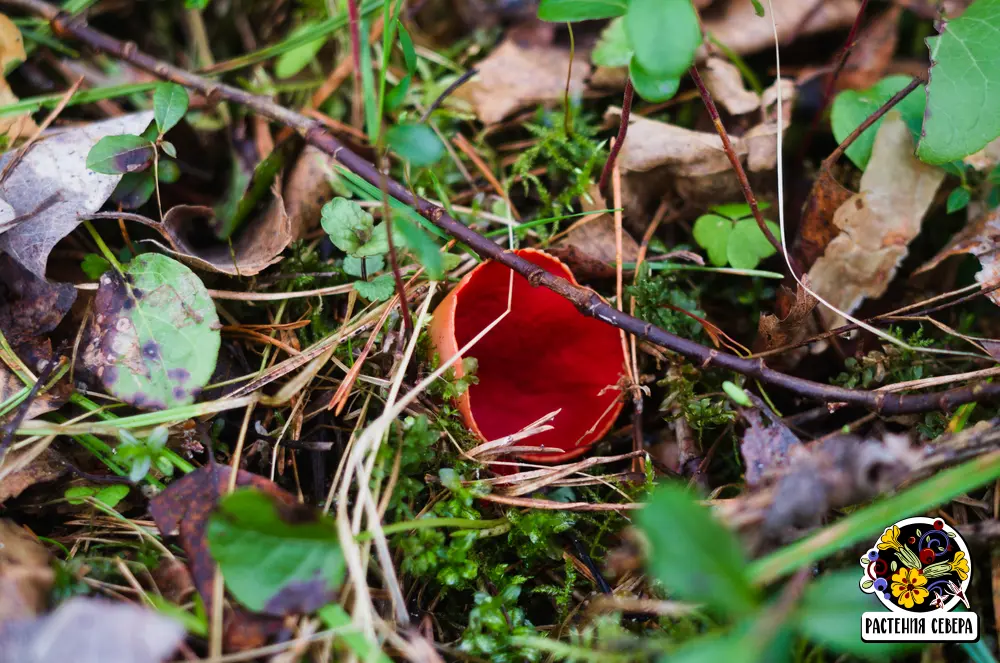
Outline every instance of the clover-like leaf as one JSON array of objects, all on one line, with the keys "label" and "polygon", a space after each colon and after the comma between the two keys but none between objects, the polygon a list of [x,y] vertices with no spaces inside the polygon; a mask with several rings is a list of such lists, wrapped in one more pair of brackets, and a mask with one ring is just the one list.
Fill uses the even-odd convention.
[{"label": "clover-like leaf", "polygon": [[698,245],[706,249],[710,262],[717,266],[725,266],[728,261],[728,253],[729,237],[733,228],[733,221],[716,214],[710,213],[697,218],[693,228],[693,236]]},{"label": "clover-like leaf", "polygon": [[349,255],[358,258],[385,254],[389,249],[385,223],[376,226],[372,216],[355,202],[338,197],[325,204],[321,214],[321,224],[335,246]]},{"label": "clover-like leaf", "polygon": [[392,274],[383,274],[370,281],[357,281],[353,284],[356,291],[363,297],[371,301],[381,302],[389,299],[395,293],[395,282]]},{"label": "clover-like leaf", "polygon": [[100,278],[88,342],[83,354],[84,364],[94,372],[108,391],[126,403],[143,409],[163,409],[190,404],[209,380],[214,370],[221,342],[219,321],[214,304],[201,281],[187,266],[166,256],[158,254],[142,254],[126,265],[122,275],[114,271],[105,272]]},{"label": "clover-like leaf", "polygon": [[[758,226],[756,220],[752,218],[746,218],[736,222],[728,240],[727,257],[731,266],[738,269],[754,269],[761,260],[774,254],[776,250]],[[780,232],[775,223],[765,221],[766,224],[776,238]]]}]

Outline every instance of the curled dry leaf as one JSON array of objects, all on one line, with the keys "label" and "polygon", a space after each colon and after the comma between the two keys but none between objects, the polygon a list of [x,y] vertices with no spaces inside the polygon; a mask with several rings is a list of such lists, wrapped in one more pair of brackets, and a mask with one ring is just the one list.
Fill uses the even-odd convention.
[{"label": "curled dry leaf", "polygon": [[[811,288],[834,306],[848,313],[856,309],[864,299],[878,297],[884,293],[907,251],[908,244],[918,235],[922,221],[945,175],[942,170],[922,163],[914,155],[914,144],[910,131],[898,112],[892,111],[886,117],[876,136],[871,160],[861,179],[861,191],[842,204],[834,216],[834,225],[842,231],[830,243],[808,273]],[[820,315],[826,328],[838,327],[845,321],[839,313],[824,308]]]},{"label": "curled dry leaf", "polygon": [[[81,216],[96,212],[110,196],[122,176],[99,174],[86,167],[88,151],[103,137],[124,134],[141,134],[153,118],[152,110],[118,117],[107,120],[47,134],[31,146],[10,169],[5,179],[0,182],[0,199],[9,204],[8,216],[4,217],[0,208],[0,249],[40,278],[44,278],[47,259],[53,246],[77,227]],[[12,151],[0,156],[0,170],[5,170],[19,152]]]},{"label": "curled dry leaf", "polygon": [[66,661],[78,663],[162,663],[168,660],[184,639],[185,631],[181,624],[152,610],[131,603],[115,602],[104,599],[77,596],[61,604],[54,613],[36,619],[8,623],[5,627],[0,627],[0,663],[60,663]]},{"label": "curled dry leaf", "polygon": [[[9,105],[18,101],[17,96],[13,93],[3,74],[7,71],[8,67],[25,60],[26,56],[21,35],[16,25],[5,14],[0,14],[0,107]],[[20,115],[11,115],[0,117],[0,136],[7,136],[11,143],[19,137],[33,133],[38,127],[31,118],[30,113]]]},{"label": "curled dry leaf", "polygon": [[[791,301],[782,317],[770,314],[761,314],[758,326],[757,351],[769,350],[786,346],[804,340],[811,332],[812,313],[818,303],[816,299],[797,283],[794,295],[784,289],[779,298],[779,304]],[[794,358],[786,361],[794,364],[798,358]]]},{"label": "curled dry leaf", "polygon": [[52,331],[61,321],[76,300],[77,293],[72,284],[53,284],[37,276],[17,263],[7,255],[0,255],[0,328],[9,343],[15,348]]},{"label": "curled dry leaf", "polygon": [[[772,24],[768,17],[757,17],[753,5],[749,0],[728,0],[712,4],[711,10],[703,14],[703,23],[705,31],[738,54],[747,54],[774,47],[774,38]],[[792,38],[848,27],[853,23],[859,9],[859,0],[825,0],[819,3],[802,0],[772,0],[779,39],[783,43]]]},{"label": "curled dry leaf", "polygon": [[54,573],[50,565],[49,553],[39,541],[26,529],[10,520],[0,520],[0,633],[4,624],[14,620],[30,619],[44,610],[54,581]]},{"label": "curled dry leaf", "polygon": [[162,229],[169,246],[154,240],[150,241],[169,254],[192,267],[206,271],[236,276],[253,276],[281,260],[281,253],[294,238],[291,217],[286,212],[283,199],[275,189],[274,198],[264,212],[256,216],[233,242],[232,247],[227,243],[212,239],[207,242],[199,239],[208,235],[214,213],[211,208],[191,205],[179,205],[172,208],[164,215]]},{"label": "curled dry leaf", "polygon": [[[526,439],[527,444],[557,449],[562,453],[525,454],[520,457],[532,462],[561,462],[581,455],[610,429],[623,405],[617,385],[624,371],[625,359],[619,332],[601,321],[583,316],[571,303],[548,289],[532,286],[525,277],[514,274],[511,312],[469,351],[478,360],[477,381],[457,401],[467,426],[483,441],[496,440],[515,433],[552,412],[560,411],[550,423],[554,428]],[[510,270],[503,265],[489,260],[468,273],[436,309],[430,329],[432,342],[442,361],[447,361],[506,310]],[[518,255],[549,272],[576,283],[571,271],[557,259],[538,250],[520,249]],[[463,376],[462,361],[455,364],[456,376]]]},{"label": "curled dry leaf", "polygon": [[753,91],[746,88],[739,68],[724,59],[716,57],[709,57],[702,67],[702,75],[706,86],[711,93],[714,100],[732,115],[741,115],[751,112],[761,107],[761,97]]},{"label": "curled dry leaf", "polygon": [[[555,46],[524,46],[508,38],[478,65],[478,74],[454,92],[453,97],[468,101],[483,124],[494,124],[520,109],[541,104],[560,102],[564,98],[570,57],[568,49]],[[572,64],[572,77],[570,81],[570,96],[583,93],[586,78],[591,70],[586,54],[578,53]]]},{"label": "curled dry leaf", "polygon": [[[962,254],[970,254],[977,256],[982,268],[974,278],[986,288],[1000,284],[1000,259],[997,254],[1000,247],[1000,208],[981,215],[959,232],[936,256],[916,270],[915,275],[932,269],[949,257]],[[1000,291],[993,291],[986,295],[995,304],[1000,305]]]},{"label": "curled dry leaf", "polygon": [[[717,204],[719,200],[741,198],[741,188],[717,133],[696,131],[632,114],[628,134],[617,161],[623,175],[623,200],[629,216],[641,218],[643,209],[672,188],[685,200],[694,204]],[[751,173],[771,170],[776,166],[778,125],[775,119],[750,128],[743,136],[729,135],[734,151]],[[790,81],[782,81],[782,96],[785,101],[783,128],[787,130],[790,120],[795,89]],[[760,100],[767,106],[776,96],[776,82]],[[619,121],[621,110],[613,107],[605,115],[605,120]]]},{"label": "curled dry leaf", "polygon": [[[570,227],[565,237],[557,242],[548,252],[564,262],[579,279],[586,281],[596,278],[614,278],[616,271],[616,242],[614,216],[604,213],[595,218],[585,217]],[[623,229],[622,234],[622,262],[627,263],[634,263],[638,256],[639,246],[630,233]],[[584,212],[592,212],[609,208],[595,185],[589,192],[593,203],[581,198],[581,205]]]},{"label": "curled dry leaf", "polygon": [[335,159],[312,145],[307,145],[302,151],[284,183],[283,196],[289,226],[288,233],[292,239],[300,238],[319,224],[321,210],[324,204],[331,199],[334,193],[330,183],[337,176],[334,169]]},{"label": "curled dry leaf", "polygon": [[[48,448],[38,449],[31,447],[22,450],[8,451],[0,465],[0,506],[8,499],[16,498],[24,491],[37,484],[53,481],[64,475],[68,470],[67,466],[56,452]],[[35,416],[30,408],[27,416]]]}]

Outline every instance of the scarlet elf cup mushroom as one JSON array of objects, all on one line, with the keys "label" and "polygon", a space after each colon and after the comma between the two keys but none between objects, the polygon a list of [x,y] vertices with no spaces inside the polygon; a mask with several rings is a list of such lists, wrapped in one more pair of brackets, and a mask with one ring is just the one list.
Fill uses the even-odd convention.
[{"label": "scarlet elf cup mushroom", "polygon": [[[561,410],[549,424],[554,428],[525,439],[523,445],[549,448],[559,452],[522,454],[518,457],[529,462],[562,462],[583,454],[610,429],[623,405],[619,383],[625,369],[625,355],[618,330],[579,312],[570,302],[545,287],[532,287],[524,276],[514,273],[511,312],[467,353],[478,360],[477,381],[457,400],[466,425],[485,442],[515,433],[553,411]],[[432,342],[442,362],[447,361],[506,310],[511,271],[499,262],[487,261],[468,273],[436,308],[430,330]],[[570,269],[556,258],[536,249],[519,249],[516,254],[555,275],[577,284]],[[458,377],[464,373],[460,361],[454,364]]]}]

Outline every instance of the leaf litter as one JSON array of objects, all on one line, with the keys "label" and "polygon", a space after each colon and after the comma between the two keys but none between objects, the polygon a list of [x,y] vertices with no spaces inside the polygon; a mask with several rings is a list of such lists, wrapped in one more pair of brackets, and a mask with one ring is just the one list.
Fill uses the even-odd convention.
[{"label": "leaf litter", "polygon": [[[997,3],[970,2],[964,24],[953,7],[928,51],[918,37],[934,32],[935,6],[908,1],[875,13],[868,3],[711,0],[503,3],[461,0],[453,13],[429,3],[350,2],[328,14],[305,4],[274,20],[273,7],[252,3],[245,15],[190,8],[183,17],[158,10],[101,16],[100,26],[138,43],[108,49],[113,40],[79,21],[34,22],[37,3],[14,0],[17,24],[5,25],[4,83],[35,108],[4,136],[0,186],[0,505],[0,653],[0,661],[113,660],[129,663],[191,659],[416,660],[796,660],[868,653],[856,632],[864,598],[838,569],[867,533],[919,512],[936,514],[989,543],[996,481],[996,369],[988,356],[954,351],[968,343],[996,352],[995,279],[996,132],[980,115],[991,84],[961,73],[990,58],[992,46],[967,31]],[[885,337],[873,350],[870,334],[816,333],[843,323],[797,283],[759,227],[794,204],[788,236],[796,278]],[[934,61],[926,94],[919,89],[855,139],[854,131],[927,65]],[[133,69],[145,53],[195,53],[184,72],[156,62],[157,82]],[[776,33],[798,79],[776,81],[765,53]],[[978,560],[972,595],[989,595],[991,575]],[[86,88],[64,90],[66,72],[88,72]],[[980,274],[944,258],[959,254],[979,258]],[[960,119],[950,139],[937,123],[955,111]],[[885,657],[904,662],[908,652],[888,642]],[[841,164],[825,152],[849,140]]]}]

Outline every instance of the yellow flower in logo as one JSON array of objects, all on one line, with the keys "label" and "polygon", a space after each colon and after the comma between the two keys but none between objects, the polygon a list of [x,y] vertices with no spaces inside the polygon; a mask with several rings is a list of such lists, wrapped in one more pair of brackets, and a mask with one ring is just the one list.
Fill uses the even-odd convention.
[{"label": "yellow flower in logo", "polygon": [[900,544],[898,540],[900,533],[900,528],[894,525],[886,530],[880,538],[877,547],[881,550],[893,549],[900,550]]},{"label": "yellow flower in logo", "polygon": [[957,573],[962,581],[966,580],[969,574],[969,564],[964,552],[958,551],[953,559],[950,563],[951,570]]},{"label": "yellow flower in logo", "polygon": [[921,605],[930,592],[924,587],[928,581],[919,569],[903,567],[893,576],[891,590],[899,605],[907,609],[912,609],[915,603]]}]

